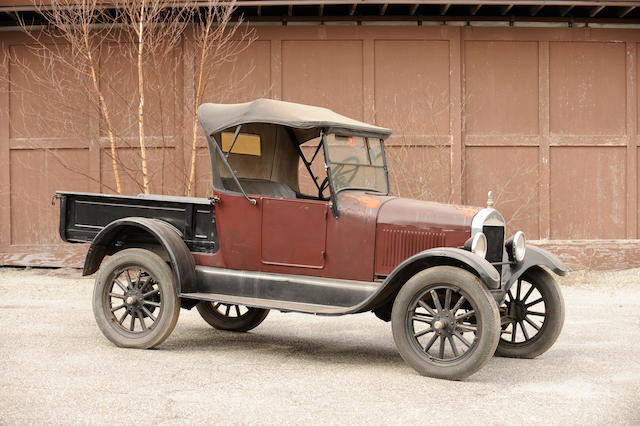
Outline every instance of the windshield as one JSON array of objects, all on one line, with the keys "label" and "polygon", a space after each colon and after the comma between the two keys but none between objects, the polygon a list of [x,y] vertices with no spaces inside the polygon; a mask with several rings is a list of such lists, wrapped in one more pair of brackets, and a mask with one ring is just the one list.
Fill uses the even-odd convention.
[{"label": "windshield", "polygon": [[335,193],[347,189],[358,189],[375,191],[388,194],[388,178],[386,172],[382,140],[375,138],[370,138],[358,136],[340,136],[332,134],[327,136],[327,147],[328,155],[327,162],[330,169],[330,176],[333,187]]}]

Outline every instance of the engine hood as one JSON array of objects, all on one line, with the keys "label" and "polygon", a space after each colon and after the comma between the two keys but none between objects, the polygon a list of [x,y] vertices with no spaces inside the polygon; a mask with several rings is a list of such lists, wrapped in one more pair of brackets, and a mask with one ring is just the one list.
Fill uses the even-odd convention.
[{"label": "engine hood", "polygon": [[[342,191],[338,195],[341,229],[350,229],[348,241],[356,244],[348,251],[365,259],[375,255],[374,276],[387,276],[400,263],[411,256],[422,251],[437,247],[461,247],[470,236],[473,218],[482,209],[478,207],[471,207],[402,198],[361,191]],[[329,221],[327,233],[331,234],[334,221]]]},{"label": "engine hood", "polygon": [[402,227],[411,227],[419,229],[435,229],[465,231],[470,232],[472,219],[482,209],[478,207],[463,206],[426,201],[403,198],[394,198],[382,203],[380,208],[377,221],[379,225],[390,225]]}]

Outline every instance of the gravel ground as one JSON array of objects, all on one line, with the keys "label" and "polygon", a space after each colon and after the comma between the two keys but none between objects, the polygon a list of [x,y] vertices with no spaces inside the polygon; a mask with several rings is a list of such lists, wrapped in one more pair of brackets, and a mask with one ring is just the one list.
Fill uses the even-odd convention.
[{"label": "gravel ground", "polygon": [[248,334],[215,331],[202,321],[196,310],[182,311],[178,325],[172,335],[156,350],[117,349],[101,335],[93,319],[90,303],[93,278],[81,278],[77,269],[0,269],[0,424],[85,423],[135,424],[254,423],[367,423],[550,424],[640,424],[640,269],[608,273],[576,272],[561,280],[567,309],[564,331],[551,351],[534,360],[492,359],[482,370],[460,383],[420,377],[403,362],[395,348],[389,325],[368,314],[333,318],[272,312],[262,325]]}]

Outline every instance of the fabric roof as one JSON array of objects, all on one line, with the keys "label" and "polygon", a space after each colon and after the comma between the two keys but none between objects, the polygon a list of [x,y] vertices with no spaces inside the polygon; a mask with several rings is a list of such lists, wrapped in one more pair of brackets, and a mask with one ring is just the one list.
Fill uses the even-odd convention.
[{"label": "fabric roof", "polygon": [[218,104],[206,103],[201,105],[198,110],[199,120],[206,133],[210,135],[245,123],[262,123],[275,124],[303,130],[295,132],[299,143],[304,142],[318,136],[321,129],[328,129],[329,133],[351,133],[385,139],[392,134],[390,129],[379,127],[345,117],[325,108],[269,99],[259,99],[254,101],[240,104]]}]

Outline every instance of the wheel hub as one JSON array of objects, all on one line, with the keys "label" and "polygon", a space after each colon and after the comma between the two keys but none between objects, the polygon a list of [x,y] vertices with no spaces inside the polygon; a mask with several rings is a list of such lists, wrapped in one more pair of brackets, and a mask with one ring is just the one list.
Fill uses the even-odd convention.
[{"label": "wheel hub", "polygon": [[510,303],[510,316],[518,322],[523,321],[527,315],[527,307],[523,302],[519,301],[515,301]]},{"label": "wheel hub", "polygon": [[129,311],[133,311],[137,310],[140,306],[142,300],[144,299],[139,291],[135,290],[131,290],[125,293],[125,297],[124,300],[126,304]]},{"label": "wheel hub", "polygon": [[445,336],[451,335],[453,332],[455,322],[454,318],[452,318],[451,314],[447,312],[436,316],[433,321],[431,325],[435,332],[440,335]]}]

